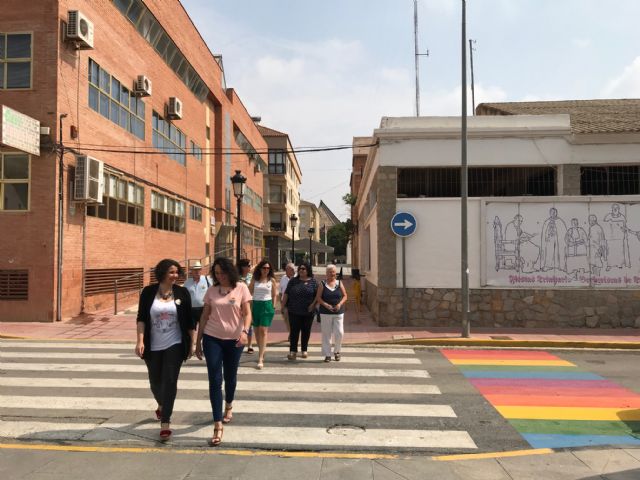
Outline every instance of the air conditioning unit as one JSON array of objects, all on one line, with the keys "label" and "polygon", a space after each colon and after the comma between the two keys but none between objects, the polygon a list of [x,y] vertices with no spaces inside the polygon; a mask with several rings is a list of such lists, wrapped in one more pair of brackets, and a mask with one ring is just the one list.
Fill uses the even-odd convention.
[{"label": "air conditioning unit", "polygon": [[76,166],[74,184],[74,201],[90,203],[102,203],[104,191],[104,178],[103,176],[104,166],[103,162],[87,155],[77,155],[76,158],[77,163]]},{"label": "air conditioning unit", "polygon": [[136,95],[141,96],[150,96],[152,93],[152,83],[150,79],[144,75],[138,75],[136,81],[135,81],[133,90]]},{"label": "air conditioning unit", "polygon": [[179,98],[175,97],[170,97],[169,102],[167,108],[167,117],[173,119],[183,119],[183,107],[182,102]]},{"label": "air conditioning unit", "polygon": [[94,25],[83,13],[78,10],[68,10],[68,20],[66,34],[66,38],[75,42],[77,49],[94,49]]}]

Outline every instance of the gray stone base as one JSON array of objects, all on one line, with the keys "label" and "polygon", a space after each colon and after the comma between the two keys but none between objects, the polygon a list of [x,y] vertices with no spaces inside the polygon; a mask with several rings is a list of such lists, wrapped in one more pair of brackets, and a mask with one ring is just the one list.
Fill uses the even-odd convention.
[{"label": "gray stone base", "polygon": [[[474,326],[489,327],[569,328],[574,327],[608,328],[625,327],[640,328],[640,290],[536,290],[478,289],[470,291],[470,320]],[[419,327],[447,327],[460,325],[461,319],[460,289],[408,289],[408,316],[406,326]],[[376,323],[381,326],[402,326],[402,289],[377,287],[367,282],[367,304]]]}]

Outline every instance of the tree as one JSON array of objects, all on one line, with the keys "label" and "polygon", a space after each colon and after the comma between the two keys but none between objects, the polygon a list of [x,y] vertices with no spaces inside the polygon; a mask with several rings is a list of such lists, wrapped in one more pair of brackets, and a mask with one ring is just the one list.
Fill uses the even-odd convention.
[{"label": "tree", "polygon": [[347,245],[354,233],[354,225],[350,218],[345,221],[335,225],[329,229],[327,240],[328,245],[334,247],[334,254],[337,256],[341,256],[346,255],[346,249]]},{"label": "tree", "polygon": [[350,193],[346,193],[342,198],[342,199],[345,203],[345,204],[349,205],[353,207],[356,204],[357,200],[357,196]]}]

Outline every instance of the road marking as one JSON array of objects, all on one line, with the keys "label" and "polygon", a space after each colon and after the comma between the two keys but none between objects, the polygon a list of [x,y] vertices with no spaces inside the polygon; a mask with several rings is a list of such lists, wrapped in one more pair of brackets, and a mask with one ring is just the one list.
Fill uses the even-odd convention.
[{"label": "road marking", "polygon": [[[86,359],[93,359],[97,360],[102,359],[137,360],[141,360],[133,353],[106,353],[62,352],[28,352],[28,358],[37,359],[45,358],[48,359],[67,359],[71,360]],[[420,359],[416,358],[380,357],[367,357],[346,355],[342,355],[341,362],[346,363],[385,364],[402,364],[421,365]],[[27,352],[3,351],[0,354],[0,359],[23,358],[27,357]],[[319,354],[314,358],[312,357],[306,360],[307,362],[324,358]]]},{"label": "road marking", "polygon": [[[326,428],[303,427],[243,426],[235,425],[224,429],[224,444],[258,446],[256,445],[298,447],[303,446],[391,448],[416,448],[420,449],[447,448],[476,449],[477,446],[466,431],[444,430],[440,431],[391,429],[340,430],[336,435]],[[157,441],[159,429],[158,423],[137,425],[133,429],[129,424],[107,423],[99,425],[95,424],[52,423],[40,422],[10,422],[0,421],[0,436],[19,437],[25,435],[34,439],[49,439],[59,432],[64,430],[67,440],[82,439],[93,441],[112,441],[118,439],[131,439],[131,435]],[[171,444],[196,444],[205,445],[207,439],[211,437],[213,429],[211,425],[201,426],[172,424],[173,435]]]},{"label": "road marking", "polygon": [[[23,341],[10,341],[0,340],[0,345],[4,348],[35,348],[54,349],[58,348],[63,349],[98,349],[121,350],[125,353],[129,353],[134,351],[135,343],[124,342],[114,343],[91,343],[79,342],[73,343],[53,341],[49,342]],[[414,355],[415,353],[414,348],[410,346],[404,347],[366,347],[343,345],[343,353],[387,354]],[[267,352],[289,352],[289,348],[285,346],[267,346]],[[321,353],[321,346],[309,346],[308,352]]]},{"label": "road marking", "polygon": [[543,407],[527,406],[523,407],[505,406],[494,406],[500,414],[508,419],[573,420],[614,421],[636,421],[640,420],[640,410],[633,408],[626,409],[614,408],[563,407]]},{"label": "road marking", "polygon": [[[440,417],[456,418],[456,414],[450,406],[445,405],[395,403],[384,403],[334,402],[286,401],[270,400],[266,401],[248,400],[234,401],[234,413],[258,413],[273,412],[279,415],[347,415],[351,416]],[[13,395],[9,396],[0,396],[0,408],[25,409],[42,409],[43,405],[48,409],[75,410],[94,410],[151,411],[154,404],[150,398],[84,397],[25,396]],[[177,398],[173,412],[200,413],[211,413],[211,405],[209,400],[185,399]]]},{"label": "road marking", "polygon": [[[437,395],[442,393],[436,385],[404,384],[356,383],[317,383],[295,382],[254,382],[242,381],[237,384],[236,391],[271,392],[330,393],[337,393],[344,394],[346,389],[350,393],[387,394],[399,395],[410,394]],[[43,378],[21,377],[0,377],[0,386],[11,387],[67,388],[140,389],[149,390],[149,380],[121,379],[73,378]],[[179,379],[178,390],[200,390],[207,391],[209,387],[208,380],[189,380]]]},{"label": "road marking", "polygon": [[469,365],[516,366],[524,366],[528,367],[539,366],[556,366],[575,367],[574,363],[562,360],[532,360],[510,359],[473,359],[468,358],[464,359],[450,359],[450,362],[456,365]]},{"label": "road marking", "polygon": [[[267,362],[264,370],[258,370],[253,367],[241,367],[237,370],[239,375],[255,374],[264,375],[315,376],[326,376],[341,377],[348,376],[359,377],[430,378],[429,373],[425,370],[377,369],[362,369],[336,368],[331,365],[321,368],[308,367],[299,363],[299,368],[293,367],[277,367]],[[131,372],[146,373],[147,369],[141,360],[139,365],[109,364],[69,364],[0,362],[0,370],[17,371],[39,371],[43,372],[50,371],[77,372],[110,372],[114,373]],[[188,363],[182,368],[182,373],[206,373],[206,366],[196,360]]]},{"label": "road marking", "polygon": [[547,448],[542,448],[538,449],[532,449],[512,451],[469,454],[462,454],[438,456],[431,457],[432,460],[439,461],[470,460],[513,457],[537,455],[545,455],[554,453],[554,450]]}]

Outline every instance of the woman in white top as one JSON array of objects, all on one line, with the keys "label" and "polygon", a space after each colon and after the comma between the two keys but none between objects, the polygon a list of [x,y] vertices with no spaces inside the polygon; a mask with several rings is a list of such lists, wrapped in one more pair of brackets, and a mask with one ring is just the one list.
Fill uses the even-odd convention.
[{"label": "woman in white top", "polygon": [[331,362],[331,338],[333,334],[334,352],[335,361],[340,361],[341,349],[341,345],[344,332],[343,320],[344,318],[344,305],[347,300],[347,294],[344,286],[340,280],[337,280],[337,270],[335,265],[329,264],[326,268],[326,280],[320,283],[316,296],[316,302],[319,306],[320,310],[322,338],[322,352],[325,362]]},{"label": "woman in white top", "polygon": [[263,260],[255,268],[249,288],[252,295],[252,310],[253,326],[259,350],[259,356],[257,366],[259,370],[263,368],[264,364],[264,358],[266,349],[268,328],[271,326],[275,311],[275,300],[277,297],[277,285],[273,270],[270,264],[267,260]]}]

